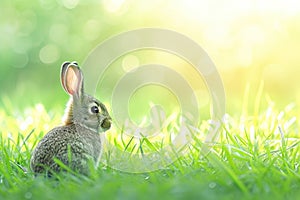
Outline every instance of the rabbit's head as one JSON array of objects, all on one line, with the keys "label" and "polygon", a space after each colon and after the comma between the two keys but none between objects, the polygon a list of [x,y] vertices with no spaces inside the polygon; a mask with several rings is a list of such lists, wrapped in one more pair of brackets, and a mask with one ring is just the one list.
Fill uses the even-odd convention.
[{"label": "rabbit's head", "polygon": [[65,124],[69,124],[73,123],[78,124],[96,132],[103,132],[109,129],[111,125],[111,119],[107,110],[105,106],[100,101],[84,92],[83,81],[83,75],[81,70],[76,62],[66,62],[62,64],[61,71],[61,82],[64,89],[71,97],[69,101],[64,120]]}]

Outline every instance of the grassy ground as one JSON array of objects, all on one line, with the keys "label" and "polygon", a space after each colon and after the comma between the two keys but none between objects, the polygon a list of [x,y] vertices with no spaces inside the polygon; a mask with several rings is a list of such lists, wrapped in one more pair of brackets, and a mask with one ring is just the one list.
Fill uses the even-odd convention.
[{"label": "grassy ground", "polygon": [[0,147],[0,199],[143,199],[284,199],[297,199],[300,195],[300,181],[299,162],[300,158],[299,131],[299,125],[297,121],[297,110],[292,104],[279,112],[271,103],[268,108],[252,116],[244,113],[238,117],[226,116],[219,140],[208,156],[200,156],[198,149],[201,142],[196,138],[186,155],[181,157],[172,164],[164,169],[155,172],[134,174],[121,172],[102,165],[89,178],[67,174],[56,175],[56,179],[36,177],[29,171],[29,160],[33,147],[47,130],[59,123],[61,111],[52,110],[47,113],[41,104],[23,111],[17,111],[8,105],[4,109],[0,109],[1,124]]}]

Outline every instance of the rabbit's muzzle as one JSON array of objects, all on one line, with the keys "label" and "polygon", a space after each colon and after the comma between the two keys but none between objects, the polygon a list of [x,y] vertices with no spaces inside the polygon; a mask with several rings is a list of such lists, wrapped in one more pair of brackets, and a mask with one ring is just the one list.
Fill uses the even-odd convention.
[{"label": "rabbit's muzzle", "polygon": [[100,125],[102,128],[107,130],[108,129],[111,127],[111,119],[107,118],[105,118]]}]

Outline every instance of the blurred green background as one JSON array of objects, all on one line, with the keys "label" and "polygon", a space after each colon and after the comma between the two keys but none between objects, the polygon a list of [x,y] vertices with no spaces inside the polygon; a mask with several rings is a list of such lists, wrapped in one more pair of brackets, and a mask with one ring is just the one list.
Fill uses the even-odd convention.
[{"label": "blurred green background", "polygon": [[66,60],[75,60],[82,63],[90,51],[102,41],[113,35],[129,30],[147,27],[165,28],[177,31],[191,38],[201,45],[215,63],[223,80],[227,96],[227,111],[241,113],[245,91],[249,91],[249,110],[252,111],[259,88],[263,88],[262,102],[276,102],[276,106],[283,107],[291,102],[300,102],[300,90],[298,84],[300,76],[300,4],[295,1],[279,0],[252,0],[242,1],[234,0],[224,1],[214,0],[210,1],[174,0],[159,1],[133,0],[105,0],[101,1],[83,0],[62,0],[16,1],[2,0],[0,4],[0,87],[1,96],[0,105],[5,107],[10,101],[13,107],[22,108],[40,103],[44,104],[47,109],[55,107],[63,107],[68,97],[62,89],[59,80],[60,64]]}]

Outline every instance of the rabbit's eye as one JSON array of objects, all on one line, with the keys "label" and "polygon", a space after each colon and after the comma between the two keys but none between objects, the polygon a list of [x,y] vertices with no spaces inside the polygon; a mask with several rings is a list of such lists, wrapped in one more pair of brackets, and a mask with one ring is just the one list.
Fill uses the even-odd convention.
[{"label": "rabbit's eye", "polygon": [[99,113],[99,108],[96,106],[92,106],[91,108],[91,112],[94,113]]}]

